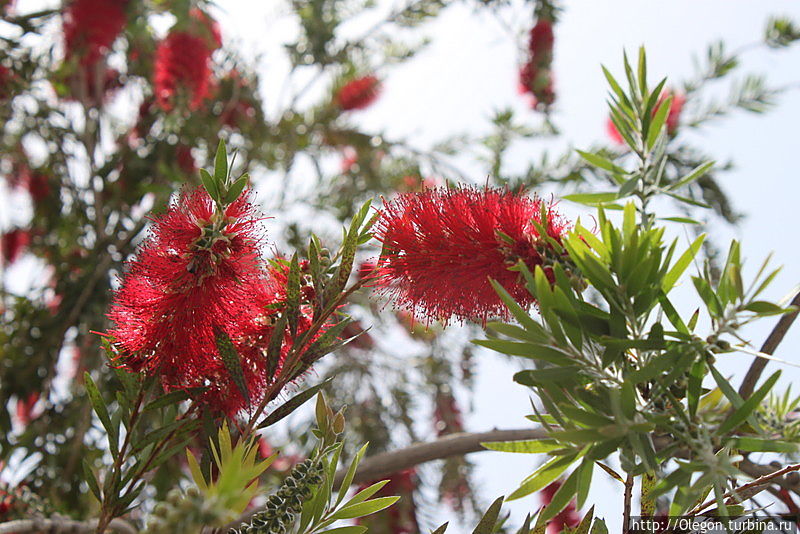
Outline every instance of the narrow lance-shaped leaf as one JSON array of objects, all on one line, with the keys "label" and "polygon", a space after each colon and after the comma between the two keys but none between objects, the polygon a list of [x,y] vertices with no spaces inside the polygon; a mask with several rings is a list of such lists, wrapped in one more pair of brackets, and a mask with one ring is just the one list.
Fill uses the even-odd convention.
[{"label": "narrow lance-shaped leaf", "polygon": [[245,173],[238,179],[233,183],[227,191],[224,200],[225,204],[230,204],[237,200],[241,194],[247,184],[249,180],[249,175]]},{"label": "narrow lance-shaped leaf", "polygon": [[226,183],[228,172],[227,152],[225,144],[223,140],[220,140],[217,149],[215,156],[214,173],[214,179],[221,191]]},{"label": "narrow lance-shaped leaf", "polygon": [[499,497],[493,502],[484,514],[475,529],[473,530],[472,534],[492,534],[494,530],[504,499],[504,497]]},{"label": "narrow lance-shaped leaf", "polygon": [[250,394],[244,376],[239,354],[228,335],[220,329],[216,329],[215,336],[218,353],[223,363],[233,382],[239,390],[248,406],[250,403]]},{"label": "narrow lance-shaped leaf", "polygon": [[767,395],[777,381],[781,374],[781,371],[777,371],[769,377],[761,387],[757,390],[739,407],[735,411],[735,412],[724,421],[717,431],[717,435],[724,435],[735,429],[746,420],[747,420]]},{"label": "narrow lance-shaped leaf", "polygon": [[291,336],[295,337],[300,311],[300,271],[298,257],[296,251],[291,258],[290,267],[287,279],[286,314],[287,319]]},{"label": "narrow lance-shaped leaf", "polygon": [[259,424],[258,428],[265,428],[276,423],[292,413],[315,395],[319,391],[331,381],[330,378],[321,383],[311,387],[296,395],[274,410]]},{"label": "narrow lance-shaped leaf", "polygon": [[118,428],[112,422],[106,405],[97,387],[89,372],[84,373],[85,388],[88,394],[94,410],[108,434],[108,440],[112,453],[115,454],[118,452],[118,445],[119,439]]}]

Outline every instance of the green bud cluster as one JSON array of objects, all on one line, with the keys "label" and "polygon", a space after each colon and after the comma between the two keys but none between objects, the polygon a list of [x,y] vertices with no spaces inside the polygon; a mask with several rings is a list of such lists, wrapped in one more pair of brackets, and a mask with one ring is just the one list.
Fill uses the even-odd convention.
[{"label": "green bud cluster", "polygon": [[268,498],[265,509],[254,516],[249,524],[243,525],[239,528],[230,530],[228,534],[282,534],[288,531],[296,518],[302,511],[303,504],[313,496],[312,487],[322,482],[323,466],[321,462],[308,459],[296,466],[277,491]]},{"label": "green bud cluster", "polygon": [[197,533],[205,526],[225,523],[225,511],[203,496],[197,487],[192,486],[184,492],[178,489],[170,490],[165,501],[159,502],[154,509],[143,534],[173,534],[177,532],[189,532],[191,528],[196,527]]}]

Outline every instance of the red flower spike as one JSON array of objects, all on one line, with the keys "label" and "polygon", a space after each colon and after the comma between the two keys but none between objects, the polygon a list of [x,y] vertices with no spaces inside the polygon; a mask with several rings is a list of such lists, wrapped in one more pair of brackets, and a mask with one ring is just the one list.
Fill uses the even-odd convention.
[{"label": "red flower spike", "polygon": [[211,50],[203,37],[186,32],[173,30],[159,45],[156,52],[154,82],[154,90],[157,103],[164,111],[170,111],[174,108],[176,96],[180,93],[185,93],[190,111],[198,109],[210,94],[210,79],[211,75],[210,62]]},{"label": "red flower spike", "polygon": [[530,32],[529,41],[529,52],[534,57],[541,56],[547,54],[552,54],[554,43],[553,25],[551,20],[542,18],[538,20]]},{"label": "red flower spike", "polygon": [[119,34],[123,31],[126,22],[125,9],[128,0],[74,0],[66,6],[63,15],[63,27],[66,58],[80,57],[80,63],[84,68],[93,65],[109,50]]},{"label": "red flower spike", "polygon": [[555,100],[556,95],[554,89],[552,67],[554,39],[553,28],[553,21],[548,18],[539,18],[530,32],[528,48],[528,58],[519,71],[519,86],[521,94],[530,93],[533,97],[531,108],[538,109],[547,109]]},{"label": "red flower spike", "polygon": [[[540,221],[543,206],[541,200],[499,189],[464,188],[457,189],[431,189],[416,193],[406,193],[385,205],[381,216],[376,225],[376,236],[383,244],[386,253],[379,262],[376,286],[380,292],[394,299],[397,305],[422,318],[446,322],[453,318],[484,322],[491,317],[507,318],[509,313],[489,282],[489,278],[496,280],[524,307],[536,302],[526,289],[520,273],[508,270],[522,259],[531,271],[539,264],[551,273],[549,265],[556,260],[551,246],[539,234],[532,221]],[[566,230],[566,223],[551,207],[547,207],[547,234],[559,243]]]},{"label": "red flower spike", "polygon": [[26,230],[17,228],[0,235],[0,257],[6,264],[10,265],[14,263],[19,257],[30,242],[30,232]]},{"label": "red flower spike", "polygon": [[374,103],[380,94],[381,84],[377,77],[373,75],[368,75],[351,81],[344,85],[337,93],[334,100],[341,110],[346,111],[365,109]]},{"label": "red flower spike", "polygon": [[222,332],[230,339],[239,356],[243,377],[251,402],[256,403],[262,398],[265,385],[273,378],[266,375],[265,349],[272,334],[271,307],[276,301],[281,290],[262,268],[259,253],[260,240],[257,213],[245,194],[227,208],[223,217],[215,213],[212,200],[202,188],[182,193],[174,204],[159,218],[115,294],[109,316],[116,326],[110,330],[120,354],[121,366],[130,370],[159,372],[166,390],[202,386],[206,388],[202,398],[211,408],[233,415],[248,407],[246,400],[219,354],[217,338]]}]

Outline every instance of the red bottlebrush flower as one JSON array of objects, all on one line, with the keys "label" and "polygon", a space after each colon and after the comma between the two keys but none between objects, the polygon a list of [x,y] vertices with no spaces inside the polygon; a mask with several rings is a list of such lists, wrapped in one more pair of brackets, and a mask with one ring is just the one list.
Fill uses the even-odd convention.
[{"label": "red bottlebrush flower", "polygon": [[123,31],[126,22],[125,9],[128,0],[74,0],[67,5],[63,15],[63,28],[65,44],[65,54],[68,59],[76,56],[80,56],[80,64],[84,66],[93,65],[108,51],[119,34]]},{"label": "red bottlebrush flower", "polygon": [[352,80],[341,87],[335,96],[335,101],[341,110],[346,111],[364,109],[373,104],[380,94],[381,84],[378,78],[373,75],[369,75]]},{"label": "red bottlebrush flower", "polygon": [[369,260],[362,262],[359,266],[357,272],[358,277],[359,281],[371,279],[374,275],[374,272],[377,266],[376,262]]},{"label": "red bottlebrush flower", "polygon": [[[490,317],[508,317],[508,312],[489,282],[489,278],[496,280],[522,305],[533,305],[534,299],[526,289],[521,274],[508,269],[522,260],[532,271],[537,264],[549,271],[548,265],[557,260],[551,247],[537,231],[532,221],[540,221],[543,206],[541,200],[499,189],[478,189],[465,187],[457,189],[432,189],[417,193],[406,193],[384,206],[382,215],[376,225],[376,237],[383,242],[385,254],[380,260],[377,286],[382,293],[395,299],[397,305],[409,310],[416,316],[446,322],[452,318],[485,322]],[[547,234],[559,242],[566,230],[566,222],[548,206]]]},{"label": "red bottlebrush flower", "polygon": [[3,259],[9,265],[15,262],[30,242],[30,231],[18,228],[0,235],[0,259]]},{"label": "red bottlebrush flower", "polygon": [[552,54],[554,42],[554,38],[552,21],[541,17],[530,31],[529,42],[529,52],[534,57],[540,56],[546,54]]},{"label": "red bottlebrush flower", "polygon": [[[182,193],[162,217],[156,220],[150,236],[138,253],[115,296],[109,315],[116,326],[110,330],[120,355],[121,365],[129,370],[158,372],[166,390],[202,386],[206,388],[202,398],[211,408],[233,415],[247,407],[246,389],[252,403],[260,401],[265,385],[272,377],[266,375],[267,365],[265,351],[272,333],[272,311],[268,307],[277,301],[280,290],[262,267],[259,254],[258,214],[244,195],[226,209],[224,217],[214,211],[213,202],[203,189]],[[243,377],[232,376],[231,367],[217,346],[227,336],[238,354]]]},{"label": "red bottlebrush flower", "polygon": [[198,170],[190,147],[186,145],[181,144],[176,147],[175,154],[177,166],[183,172],[188,175],[194,175]]},{"label": "red bottlebrush flower", "polygon": [[49,177],[41,172],[32,171],[29,175],[25,185],[34,203],[41,203],[50,193]]},{"label": "red bottlebrush flower", "polygon": [[[566,528],[574,528],[580,523],[581,519],[576,506],[575,500],[573,500],[548,523],[548,530],[549,534],[560,534]],[[543,505],[549,505],[554,496],[563,483],[557,480],[541,490],[541,500]]]},{"label": "red bottlebrush flower", "polygon": [[[686,100],[685,96],[680,94],[674,93],[670,91],[665,91],[660,97],[658,102],[653,111],[654,116],[659,107],[669,96],[673,97],[665,122],[668,135],[672,136],[676,135],[679,124],[681,112]],[[606,124],[606,129],[611,140],[617,144],[624,144],[624,140],[612,120],[608,118]]]},{"label": "red bottlebrush flower", "polygon": [[186,32],[173,30],[159,45],[156,52],[154,83],[155,96],[159,106],[166,111],[171,111],[175,104],[175,99],[181,92],[187,99],[187,103],[190,110],[198,109],[203,102],[209,97],[211,72],[210,63],[211,50],[203,37]]},{"label": "red bottlebrush flower", "polygon": [[519,90],[520,94],[524,94],[529,93],[533,98],[531,102],[531,108],[547,108],[555,102],[556,95],[554,90],[552,73],[549,67],[545,68],[538,68],[534,62],[530,61],[522,66],[519,73]]},{"label": "red bottlebrush flower", "polygon": [[552,66],[554,41],[553,22],[550,18],[539,18],[530,32],[528,47],[528,58],[521,68],[519,74],[519,85],[521,94],[529,93],[534,97],[531,108],[546,109],[555,102],[555,92],[553,88],[553,79]]}]

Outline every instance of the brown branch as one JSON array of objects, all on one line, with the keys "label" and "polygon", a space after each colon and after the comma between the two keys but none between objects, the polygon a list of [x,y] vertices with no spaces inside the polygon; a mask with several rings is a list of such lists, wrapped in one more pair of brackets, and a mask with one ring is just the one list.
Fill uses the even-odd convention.
[{"label": "brown branch", "polygon": [[[0,523],[0,534],[39,534],[43,533],[54,534],[89,534],[94,532],[99,520],[80,521],[64,518],[36,518],[17,520]],[[110,529],[119,534],[138,534],[138,530],[125,520],[115,519],[109,525]]]},{"label": "brown branch", "polygon": [[[371,481],[414,466],[425,462],[487,450],[480,446],[481,442],[525,440],[546,438],[547,434],[546,430],[538,428],[529,429],[499,430],[477,433],[459,433],[448,435],[432,442],[414,444],[404,449],[381,453],[366,459],[360,463],[353,481],[354,484]],[[346,469],[341,469],[337,473],[333,483],[337,488],[341,483],[346,473]]]},{"label": "brown branch", "polygon": [[624,495],[623,518],[622,530],[623,534],[626,534],[630,532],[630,526],[634,480],[634,476],[628,472],[624,485]]},{"label": "brown branch", "polygon": [[[767,338],[761,348],[760,352],[770,355],[772,355],[797,317],[799,310],[782,315],[780,319]],[[755,357],[739,389],[739,393],[742,398],[748,398],[754,390],[755,386],[768,362],[766,358]],[[800,290],[792,300],[791,305],[800,308]]]},{"label": "brown branch", "polygon": [[[762,487],[773,482],[787,474],[793,472],[800,470],[800,464],[793,464],[777,470],[770,468],[770,472],[763,475],[748,483],[743,485],[732,492],[728,492],[722,497],[728,500],[727,504],[732,504],[731,499],[735,495],[739,495],[739,501],[749,499],[763,489]],[[717,501],[713,499],[695,507],[688,515],[697,515]]]}]

